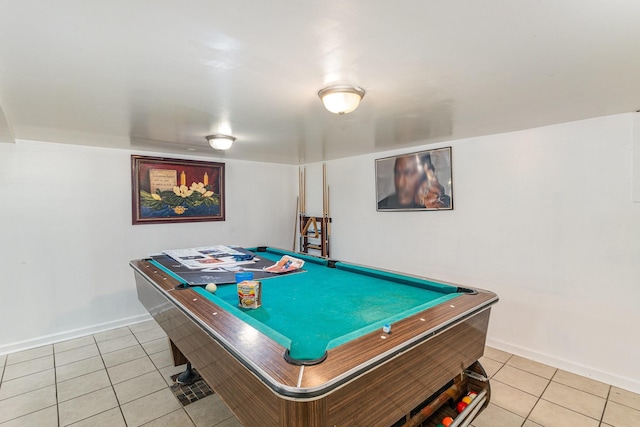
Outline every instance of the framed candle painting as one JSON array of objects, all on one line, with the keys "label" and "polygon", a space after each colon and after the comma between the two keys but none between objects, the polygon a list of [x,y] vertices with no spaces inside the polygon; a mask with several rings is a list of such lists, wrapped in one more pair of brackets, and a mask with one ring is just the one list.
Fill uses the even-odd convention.
[{"label": "framed candle painting", "polygon": [[225,163],[172,159],[131,155],[132,179],[132,224],[220,221],[225,221],[225,198],[224,187]]}]

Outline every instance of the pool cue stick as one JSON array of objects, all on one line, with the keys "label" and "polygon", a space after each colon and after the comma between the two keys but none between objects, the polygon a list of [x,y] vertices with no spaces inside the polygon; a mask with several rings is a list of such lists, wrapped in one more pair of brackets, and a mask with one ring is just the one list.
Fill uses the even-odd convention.
[{"label": "pool cue stick", "polygon": [[329,205],[330,195],[329,188],[327,185],[327,206],[325,220],[326,231],[325,234],[325,243],[327,255],[328,258],[329,254],[329,250],[330,240],[331,229],[330,220],[331,220],[330,215],[330,209],[329,211],[330,203]]},{"label": "pool cue stick", "polygon": [[[301,169],[299,166],[299,174],[298,189],[299,195],[298,197],[299,201],[298,206],[299,208],[297,214],[297,219],[299,223],[300,221],[302,209],[302,203],[301,182]],[[301,251],[301,247],[300,243],[302,242],[299,242],[299,247]],[[300,231],[300,226],[298,226],[298,231]],[[301,240],[301,235],[299,237]]]},{"label": "pool cue stick", "polygon": [[294,227],[293,240],[292,251],[295,252],[296,243],[296,239],[298,230],[299,218],[298,220],[299,204],[299,196],[297,196],[296,199],[296,209],[294,219]]},{"label": "pool cue stick", "polygon": [[331,229],[330,214],[330,187],[327,186],[327,238],[329,237]]},{"label": "pool cue stick", "polygon": [[439,395],[431,402],[423,408],[405,423],[402,427],[417,427],[419,426],[449,400],[458,401],[467,388],[467,380],[457,380],[457,376],[453,385]]},{"label": "pool cue stick", "polygon": [[328,257],[329,253],[329,193],[327,177],[327,170],[326,163],[323,163],[323,231],[323,240],[322,244],[323,248],[323,255]]},{"label": "pool cue stick", "polygon": [[304,232],[303,232],[306,213],[306,167],[300,167],[300,194],[301,192],[300,201],[300,237],[300,241],[299,252],[305,252],[305,248],[304,244],[305,240]]},{"label": "pool cue stick", "polygon": [[304,209],[304,197],[302,187],[302,169],[303,168],[299,167],[299,191],[300,209],[300,213],[301,215]]},{"label": "pool cue stick", "polygon": [[302,212],[303,212],[303,215],[306,215],[306,167],[303,167],[302,175],[303,183],[303,188],[302,186],[303,192],[304,208]]},{"label": "pool cue stick", "polygon": [[326,256],[326,250],[325,246],[326,242],[325,236],[326,238],[326,163],[322,163],[322,182],[323,190],[322,196],[323,200],[322,213],[322,222],[321,220],[322,228],[322,240],[320,245],[321,247],[321,256]]},{"label": "pool cue stick", "polygon": [[322,167],[323,179],[322,186],[323,184],[323,208],[322,212],[324,217],[326,214],[326,163],[323,163]]},{"label": "pool cue stick", "polygon": [[304,201],[303,178],[303,172],[302,167],[299,167],[299,208],[299,233],[300,231],[299,238],[299,251],[303,253],[303,235],[302,231],[303,227],[304,207]]}]

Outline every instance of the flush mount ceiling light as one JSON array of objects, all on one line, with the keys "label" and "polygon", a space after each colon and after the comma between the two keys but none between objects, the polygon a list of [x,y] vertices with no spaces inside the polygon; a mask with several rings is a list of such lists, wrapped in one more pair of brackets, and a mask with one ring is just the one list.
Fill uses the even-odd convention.
[{"label": "flush mount ceiling light", "polygon": [[327,110],[336,114],[344,114],[352,112],[358,107],[361,100],[365,94],[365,90],[360,87],[352,85],[335,85],[320,90],[318,94]]},{"label": "flush mount ceiling light", "polygon": [[225,150],[229,149],[232,145],[236,138],[232,136],[220,134],[206,136],[206,138],[212,148],[218,150]]}]

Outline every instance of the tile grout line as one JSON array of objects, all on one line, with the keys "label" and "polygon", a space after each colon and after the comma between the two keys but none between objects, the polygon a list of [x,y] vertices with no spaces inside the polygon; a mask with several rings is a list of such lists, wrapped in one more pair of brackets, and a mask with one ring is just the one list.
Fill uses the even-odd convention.
[{"label": "tile grout line", "polygon": [[[610,391],[608,392],[607,397],[603,397],[599,395],[586,390],[581,389],[568,384],[563,383],[558,381],[554,381],[553,377],[554,378],[560,369],[555,367],[555,372],[551,378],[547,378],[543,376],[537,374],[520,368],[512,365],[507,365],[510,367],[529,374],[536,376],[540,378],[572,389],[581,392],[585,393],[598,398],[608,400]],[[609,390],[610,390],[612,386],[605,383],[600,383],[608,386]],[[569,372],[570,374],[582,377],[582,376]],[[518,390],[523,391],[527,393],[526,391],[518,389]],[[503,366],[507,364],[506,361]],[[633,410],[635,408],[629,407]],[[591,379],[586,377],[582,378]],[[545,366],[550,366],[549,364]]]},{"label": "tile grout line", "polygon": [[[506,385],[529,395],[536,397],[536,403],[534,403],[530,410],[524,418],[523,424],[530,420],[531,414],[542,397],[542,396],[547,388],[552,383],[550,379],[549,382],[544,389],[540,394],[540,397],[525,391],[506,383],[501,383]],[[494,378],[498,372],[499,372],[506,366],[509,361],[513,357],[513,353],[505,361],[500,368],[496,371],[497,372],[490,377]],[[533,375],[540,376],[530,372],[529,372],[511,365],[507,365],[511,368]],[[497,405],[495,403],[493,404],[517,416],[521,416],[503,407]],[[495,379],[493,380],[495,381],[502,382]]]},{"label": "tile grout line", "polygon": [[[59,401],[58,391],[57,372],[56,357],[55,346],[54,348],[54,374],[56,390],[56,408],[58,416],[58,427],[62,427],[62,421],[60,417],[60,409],[59,407],[61,403],[65,403]],[[88,346],[83,346],[59,352],[62,353],[68,351],[76,350],[78,348],[87,347]],[[80,359],[81,361],[86,359]],[[80,378],[81,376],[75,377]],[[71,362],[70,364],[76,362]],[[75,422],[82,421],[79,420]],[[95,345],[95,338],[94,343]],[[60,365],[63,366],[65,365]]]},{"label": "tile grout line", "polygon": [[55,391],[56,411],[57,419],[57,423],[58,427],[62,426],[61,425],[60,412],[58,397],[58,387],[57,374],[56,355],[55,346],[56,345],[52,344],[53,362],[54,379]]},{"label": "tile grout line", "polygon": [[[559,370],[557,367],[556,371],[550,380],[547,386],[540,396],[538,401],[542,400],[570,411],[572,412],[599,422],[601,425],[603,421],[604,412],[608,403],[610,391],[607,392],[607,397],[602,399],[602,397],[587,391],[569,385],[554,381],[553,379],[556,375]],[[601,413],[599,418],[594,418],[586,414],[577,411],[569,407],[564,406],[559,403],[548,400],[543,398],[544,392],[550,386],[552,382],[569,388],[573,390],[587,394],[593,397],[599,398],[604,400],[604,405]],[[609,390],[612,388],[609,384]],[[530,415],[529,413],[527,420]]]},{"label": "tile grout line", "polygon": [[[536,398],[536,402],[533,404],[531,409],[524,418],[523,424],[527,421],[531,421],[530,418],[533,411],[538,404],[542,400],[542,396],[551,383],[553,378],[557,372],[557,367],[553,376],[549,379],[540,376],[534,373],[524,370],[512,365],[508,365],[508,363],[514,355],[512,353],[502,365],[494,374],[491,378],[498,382],[506,385]],[[534,395],[511,385],[497,380],[494,378],[497,373],[502,370],[505,366],[509,366],[509,367],[538,377],[547,380],[547,384],[540,394],[539,396]],[[497,406],[506,411],[517,416],[521,416],[505,408],[501,407],[494,403],[495,406]]]},{"label": "tile grout line", "polygon": [[[151,358],[151,356],[144,347],[139,341],[137,336],[136,336],[135,332],[131,331],[141,347],[147,356],[151,360],[154,367],[160,376],[162,377],[162,374]],[[198,425],[181,403],[179,402],[181,404],[181,408],[175,411],[173,411],[170,413],[176,412],[180,410],[182,410],[193,424],[194,426]],[[155,421],[156,420],[152,420],[148,422]],[[167,385],[170,389],[171,386]],[[169,414],[166,414],[162,416],[165,416]],[[163,417],[160,417],[156,419],[159,419]],[[163,380],[164,382],[164,378],[163,376]],[[147,424],[149,423],[144,423]]]},{"label": "tile grout line", "polygon": [[[107,376],[109,380],[109,383],[114,394],[116,401],[118,405],[118,409],[122,417],[125,427],[129,425],[128,424],[123,412],[121,403],[115,390],[115,388],[104,359],[102,351],[101,351],[95,336],[92,336],[95,342],[98,349],[99,354]],[[127,329],[131,332],[130,328],[127,325]],[[134,337],[135,339],[135,334]]]},{"label": "tile grout line", "polygon": [[605,413],[610,401],[609,398],[611,395],[612,387],[613,386],[609,385],[607,395],[605,402],[605,404],[603,408],[601,417],[600,421],[600,425],[604,424],[604,417]]},{"label": "tile grout line", "polygon": [[[109,379],[110,386],[113,388],[111,381],[109,377],[108,372],[106,369],[106,364],[105,366],[104,361],[102,358],[102,354],[100,351],[99,347],[95,338],[95,336],[91,335],[94,344],[98,350],[99,355],[101,360],[102,360],[103,367],[107,376]],[[112,409],[114,408],[110,408],[106,410],[92,415],[82,419],[77,420],[74,422],[70,424],[67,425],[69,426],[73,426],[73,425],[103,413]],[[65,426],[61,426],[61,421],[59,417],[59,407],[60,403],[65,403],[63,402],[58,402],[57,391],[57,380],[56,383],[56,397],[58,416],[58,426],[61,427],[67,427]],[[90,374],[96,372],[100,372],[98,371],[93,371],[95,372],[88,373],[66,380],[67,381],[75,379],[80,378],[83,376],[90,375]],[[91,393],[102,390],[103,390],[109,387],[103,387],[103,388],[89,392]],[[113,390],[114,392],[114,396],[116,396],[116,401],[118,402],[118,406],[120,409],[120,405],[118,400],[117,399],[117,395],[115,395],[115,390]],[[69,401],[80,397],[84,395],[69,399]],[[89,358],[81,359],[77,362],[88,359],[91,357],[87,357]],[[88,344],[88,345],[82,347],[87,347],[88,346],[92,344]],[[74,350],[76,349],[71,349],[69,350],[65,350],[68,351]],[[83,395],[89,394],[90,393],[86,393]],[[126,425],[126,420],[125,422],[125,427]],[[54,361],[55,363],[55,359],[54,357]],[[91,356],[94,357],[96,356]],[[74,363],[76,362],[71,362]]]},{"label": "tile grout line", "polygon": [[[608,385],[609,390],[606,398],[604,398],[605,403],[600,418],[593,418],[587,415],[562,405],[556,402],[552,402],[542,397],[551,384],[552,382],[569,388],[576,391],[584,393],[597,398],[604,399],[600,396],[592,393],[569,385],[554,381],[554,379],[560,369],[556,368],[554,374],[548,379],[532,372],[530,372],[512,365],[507,366],[538,377],[547,380],[548,382],[544,389],[538,397],[518,388],[514,387],[518,390],[538,398],[525,418],[525,421],[529,420],[533,422],[530,418],[533,411],[540,401],[542,400],[577,414],[597,421],[602,425],[603,421],[604,413],[609,402],[609,400],[611,385]],[[492,378],[506,365],[513,355],[512,355],[501,366],[492,377]],[[499,407],[515,415],[518,415],[507,409]],[[499,382],[511,387],[511,385],[498,381]]]},{"label": "tile grout line", "polygon": [[[154,367],[155,371],[162,377],[162,374],[151,358],[151,356],[143,346],[136,335],[134,331],[133,331],[128,327],[129,330],[138,344],[145,354],[145,357],[149,358]],[[128,425],[127,421],[122,410],[122,406],[116,392],[115,393],[115,388],[107,369],[107,374],[109,378],[110,383],[117,401],[119,409],[123,419],[126,427]],[[155,391],[139,397],[130,401],[125,403],[126,404],[130,403],[148,396],[158,391]],[[183,407],[171,412],[176,412],[181,409],[182,409],[189,418],[195,425],[195,423],[187,411]],[[147,421],[145,424],[155,421],[169,414],[165,414],[157,418]],[[102,359],[103,354],[99,349],[100,356],[104,363],[104,359]],[[121,337],[116,337],[114,339],[123,338]],[[166,387],[170,387],[168,384]],[[127,363],[126,361],[122,363]],[[163,381],[165,381],[163,376]],[[106,371],[106,364],[105,369]]]},{"label": "tile grout line", "polygon": [[[37,409],[32,411],[11,419],[3,421],[1,424],[16,420],[23,417],[30,415],[45,409],[49,408],[53,405]],[[20,393],[9,397],[2,400],[7,400],[35,391],[48,387],[49,386],[44,386],[38,388]],[[25,377],[47,371],[47,369],[39,371],[37,371],[31,374],[22,375],[7,381],[19,380]],[[3,374],[0,380],[0,386],[2,385],[8,361],[8,354],[5,360],[5,369],[3,370]],[[16,362],[14,365],[21,363],[27,362],[38,359],[38,356],[37,358],[27,360],[20,362]],[[56,388],[56,412],[57,410],[57,386]],[[54,366],[54,380],[55,378],[55,364]],[[47,356],[41,356],[40,358],[49,357]],[[49,344],[53,348],[53,344]]]},{"label": "tile grout line", "polygon": [[3,364],[2,374],[0,376],[0,384],[2,384],[4,377],[6,369],[8,358],[8,353],[5,357]]},{"label": "tile grout line", "polygon": [[[532,407],[525,419],[525,421],[529,420],[534,410],[541,400],[543,400],[542,397],[547,389],[548,389],[552,381],[552,379],[555,375],[557,372],[557,368],[553,376],[549,379],[547,384],[538,397],[535,403]],[[534,421],[531,420],[533,423]]]},{"label": "tile grout line", "polygon": [[[162,374],[159,369],[156,365],[151,358],[151,356],[144,347],[139,341],[138,337],[136,336],[135,332],[131,331],[135,338],[139,343],[139,344],[147,356],[151,361],[159,375],[162,376]],[[188,411],[187,412],[183,405],[182,407],[175,411],[172,411],[171,413],[179,411],[177,410],[182,410],[196,427],[197,425],[190,415]],[[144,424],[149,424],[147,423],[157,420],[169,414],[166,414],[153,420],[151,420]],[[167,385],[168,388],[170,389],[171,386]],[[163,380],[164,382],[164,378],[163,376]],[[139,331],[142,332],[144,331]]]}]

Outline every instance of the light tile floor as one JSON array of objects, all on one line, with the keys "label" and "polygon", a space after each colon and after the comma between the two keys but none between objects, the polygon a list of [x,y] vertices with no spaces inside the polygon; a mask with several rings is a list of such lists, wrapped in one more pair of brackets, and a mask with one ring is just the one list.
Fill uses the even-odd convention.
[{"label": "light tile floor", "polygon": [[[185,369],[173,366],[166,336],[153,320],[80,338],[7,355],[0,356],[0,427],[37,426],[49,427],[70,426],[79,427],[160,426],[235,427],[242,426],[216,394],[183,407],[169,389],[172,375]],[[473,423],[473,427],[538,427],[571,426],[640,427],[640,395],[488,347],[481,361],[491,379],[491,404]]]}]

